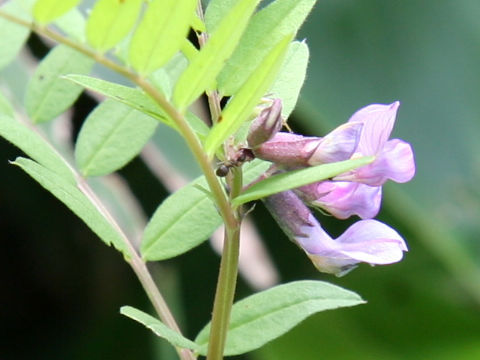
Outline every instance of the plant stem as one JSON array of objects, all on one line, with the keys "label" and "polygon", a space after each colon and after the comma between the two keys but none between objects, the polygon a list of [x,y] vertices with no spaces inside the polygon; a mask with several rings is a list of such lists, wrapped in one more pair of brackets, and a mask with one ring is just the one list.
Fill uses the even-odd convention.
[{"label": "plant stem", "polygon": [[[237,226],[233,228],[225,227],[225,236],[215,298],[212,317],[207,356],[207,360],[222,360],[227,337],[231,311],[235,292],[238,269],[241,217],[240,210],[236,211]],[[242,188],[242,173],[241,168],[233,168],[227,178],[230,188],[230,197],[232,198],[238,195]]]},{"label": "plant stem", "polygon": [[228,329],[232,305],[235,291],[238,265],[240,226],[235,229],[231,229],[225,228],[225,236],[218,281],[217,286],[213,310],[208,348],[207,360],[219,360],[223,359],[223,355]]},{"label": "plant stem", "polygon": [[[221,113],[221,96],[217,90],[213,90],[208,92],[207,93],[207,98],[210,112],[211,116],[212,125],[215,125],[220,117]],[[209,36],[208,32],[203,32],[201,33],[197,33],[197,37],[199,44],[201,50],[208,40]],[[201,1],[199,0],[198,3],[196,12],[198,17],[204,22],[204,15]]]},{"label": "plant stem", "polygon": [[[225,223],[225,233],[221,261],[214,302],[207,355],[207,360],[222,360],[227,338],[230,319],[230,315],[234,298],[238,269],[240,238],[241,215],[240,213],[241,209],[235,209],[234,213],[237,224],[234,228]],[[207,97],[213,126],[217,123],[221,115],[221,97],[218,90],[207,92]],[[242,189],[242,182],[243,176],[241,168],[233,168],[227,177],[227,181],[230,188],[230,200],[238,195]],[[208,33],[206,32],[198,35],[200,48],[202,48],[208,40]],[[202,21],[204,21],[203,9],[200,0],[197,7],[197,14]]]},{"label": "plant stem", "polygon": [[[101,54],[81,44],[75,42],[45,27],[41,27],[34,23],[28,22],[0,11],[0,16],[8,20],[31,29],[38,34],[70,47],[92,58],[103,65],[131,80],[156,101],[175,124],[198,163],[204,174],[217,207],[225,225],[225,237],[219,276],[212,319],[212,327],[208,355],[209,360],[223,359],[223,354],[235,289],[238,267],[240,224],[239,210],[233,210],[231,204],[224,191],[198,138],[186,121],[183,115],[156,89],[145,79],[129,69],[115,62]],[[130,263],[161,319],[169,326],[179,332],[177,325],[163,298],[153,280],[144,262],[129,240],[123,234],[132,257]],[[242,174],[240,169],[233,169],[234,176],[230,177],[231,199],[241,190],[241,180]],[[213,110],[213,117],[218,116],[221,110],[218,96],[210,96],[209,100]],[[180,357],[185,360],[195,359],[191,351],[176,349]],[[110,216],[109,221],[114,221]]]}]

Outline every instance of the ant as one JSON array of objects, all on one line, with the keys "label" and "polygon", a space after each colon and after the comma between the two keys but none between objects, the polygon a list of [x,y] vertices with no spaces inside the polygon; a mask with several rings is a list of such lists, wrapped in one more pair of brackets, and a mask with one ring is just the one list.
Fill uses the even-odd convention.
[{"label": "ant", "polygon": [[228,174],[231,168],[240,166],[246,162],[252,161],[255,157],[251,149],[247,148],[240,148],[239,150],[232,159],[224,161],[220,163],[216,170],[216,175],[220,177],[226,177]]}]

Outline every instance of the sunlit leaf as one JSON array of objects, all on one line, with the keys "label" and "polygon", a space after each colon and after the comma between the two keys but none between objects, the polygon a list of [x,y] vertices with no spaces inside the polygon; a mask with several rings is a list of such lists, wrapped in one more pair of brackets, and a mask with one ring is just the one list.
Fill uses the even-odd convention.
[{"label": "sunlit leaf", "polygon": [[86,26],[86,21],[81,11],[77,8],[74,8],[54,21],[55,25],[59,27],[63,32],[73,39],[79,42],[84,43],[86,42],[85,30]]},{"label": "sunlit leaf", "polygon": [[33,11],[33,15],[36,21],[41,24],[46,24],[54,20],[62,15],[66,13],[78,4],[81,0],[38,0],[35,4]]},{"label": "sunlit leaf", "polygon": [[139,89],[134,88],[110,82],[100,79],[82,75],[71,74],[63,77],[88,89],[125,104],[133,108],[167,124],[171,126],[171,121],[166,116],[163,111],[152,99]]},{"label": "sunlit leaf", "polygon": [[[10,63],[15,58],[27,39],[31,31],[26,27],[16,24],[0,16],[0,69],[1,69]],[[28,6],[23,6],[24,4],[19,1],[11,1],[0,7],[0,10],[5,13],[19,18],[26,21],[31,21],[31,18],[28,12]],[[26,5],[32,2],[30,0]]]},{"label": "sunlit leaf", "polygon": [[76,184],[72,184],[69,180],[64,178],[57,173],[46,168],[32,160],[19,157],[12,163],[20,167],[33,178],[43,187],[54,195],[58,199],[64,203],[69,209],[85,222],[88,227],[108,245],[113,244],[114,247],[128,257],[128,252],[123,238],[106,219],[95,205],[81,192]]},{"label": "sunlit leaf", "polygon": [[9,116],[4,115],[0,115],[0,135],[19,148],[26,154],[42,165],[60,175],[62,178],[67,179],[73,184],[75,181],[74,175],[71,169],[67,163],[47,141],[33,129]]},{"label": "sunlit leaf", "polygon": [[204,242],[223,221],[210,198],[201,190],[197,187],[207,188],[207,184],[204,178],[202,177],[177,191],[164,200],[152,217],[145,230],[141,245],[141,252],[144,259],[149,261],[160,260],[170,258],[186,252]]},{"label": "sunlit leaf", "polygon": [[[212,201],[203,189],[208,189],[205,179],[200,177],[168,197],[157,209],[146,227],[142,241],[141,252],[144,259],[150,261],[166,259],[182,254],[204,242],[221,224],[222,220]],[[262,161],[256,161],[244,166],[244,183],[248,184],[259,176],[270,165]]]},{"label": "sunlit leaf", "polygon": [[236,4],[240,0],[210,0],[206,9],[205,14],[205,23],[208,33],[213,33],[218,25],[221,21]]},{"label": "sunlit leaf", "polygon": [[197,0],[153,0],[149,4],[144,16],[136,30],[130,43],[129,56],[129,60],[132,66],[139,72],[143,74],[148,74],[164,65],[180,48],[187,35],[194,13],[197,4]]},{"label": "sunlit leaf", "polygon": [[232,56],[228,61],[218,78],[218,86],[222,94],[227,95],[231,95],[235,94],[270,50],[282,39],[289,34],[295,34],[311,10],[317,0],[282,0],[275,1],[255,14],[247,28],[245,33]]},{"label": "sunlit leaf", "polygon": [[[228,356],[241,354],[258,348],[287,332],[306,318],[318,312],[337,308],[354,306],[364,303],[360,296],[352,292],[331,284],[319,281],[303,280],[280,285],[248,297],[234,304],[232,310],[224,355]],[[210,325],[207,325],[198,335],[195,342],[202,347],[198,352],[202,355],[206,354]]]},{"label": "sunlit leaf", "polygon": [[88,42],[96,49],[102,52],[111,48],[120,42],[130,31],[133,27],[140,11],[143,0],[130,0],[126,1],[112,0],[98,0],[95,4],[89,17],[86,30],[87,38]]},{"label": "sunlit leaf", "polygon": [[113,100],[107,100],[95,108],[86,119],[79,134],[75,150],[76,163],[84,176],[92,176],[106,175],[117,170],[126,164],[139,153],[152,135],[158,125],[158,121],[128,106]]},{"label": "sunlit leaf", "polygon": [[292,42],[289,47],[284,63],[269,92],[271,93],[273,97],[282,99],[282,114],[285,119],[287,119],[295,107],[302,86],[305,79],[309,56],[308,46],[303,42]]},{"label": "sunlit leaf", "polygon": [[325,164],[287,172],[272,176],[257,183],[248,188],[233,200],[234,205],[238,205],[265,197],[273,194],[292,189],[312,183],[324,180],[365,165],[373,161],[375,157],[363,157],[357,159],[349,160],[333,163]]},{"label": "sunlit leaf", "polygon": [[178,108],[184,109],[198,97],[208,88],[211,88],[218,74],[224,66],[225,62],[233,52],[259,0],[247,0],[238,2],[224,18],[216,30],[209,38],[206,44],[191,63],[181,76],[175,88],[173,97],[174,101]]},{"label": "sunlit leaf", "polygon": [[251,115],[255,106],[259,104],[261,98],[270,87],[283,62],[285,54],[292,37],[287,36],[275,46],[265,58],[240,90],[230,101],[222,113],[221,118],[214,126],[206,140],[205,147],[206,151],[209,156],[213,156],[218,147],[231,135],[235,133],[241,126]]},{"label": "sunlit leaf", "polygon": [[83,89],[79,86],[64,79],[60,76],[71,73],[85,74],[89,73],[94,63],[92,59],[64,45],[58,45],[50,51],[37,68],[28,85],[25,97],[25,106],[28,114],[34,123],[42,123],[53,119],[62,113],[72,105],[81,93]]},{"label": "sunlit leaf", "polygon": [[199,18],[197,14],[194,14],[196,15],[192,18],[191,25],[192,29],[196,31],[197,32],[206,32],[206,28],[204,22]]},{"label": "sunlit leaf", "polygon": [[168,327],[159,320],[144,312],[130,306],[124,306],[120,308],[120,313],[138,322],[146,327],[152,331],[158,336],[166,340],[174,346],[194,350],[198,349],[198,345],[192,341],[186,338],[179,333]]},{"label": "sunlit leaf", "polygon": [[198,52],[198,51],[192,43],[187,39],[186,39],[182,42],[181,49],[182,52],[188,60],[190,62],[197,56]]}]

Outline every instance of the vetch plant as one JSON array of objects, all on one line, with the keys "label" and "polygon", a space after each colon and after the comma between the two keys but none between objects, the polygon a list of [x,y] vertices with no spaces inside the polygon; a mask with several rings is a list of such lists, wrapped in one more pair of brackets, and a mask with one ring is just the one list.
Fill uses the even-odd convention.
[{"label": "vetch plant", "polygon": [[[294,40],[297,31],[314,5],[315,0],[276,0],[258,10],[259,0],[211,0],[205,10],[198,0],[98,0],[89,10],[78,0],[9,0],[0,9],[2,67],[13,61],[31,31],[55,44],[36,69],[25,91],[23,107],[14,108],[1,95],[0,134],[28,155],[12,161],[79,216],[100,239],[120,251],[139,279],[159,318],[129,306],[121,307],[121,313],[141,323],[172,344],[181,359],[195,359],[201,354],[212,360],[252,351],[286,332],[311,314],[325,310],[360,304],[364,301],[356,294],[321,281],[298,281],[273,287],[234,303],[242,224],[247,213],[256,214],[249,202],[262,200],[287,236],[304,251],[320,271],[342,275],[361,262],[377,265],[400,261],[407,247],[402,237],[390,227],[373,219],[380,207],[382,184],[389,179],[398,182],[410,181],[416,171],[410,144],[398,139],[389,140],[399,103],[370,105],[356,112],[350,120],[323,137],[308,137],[281,131],[294,107],[304,79],[308,58],[308,44]],[[144,150],[157,127],[169,127],[180,134],[203,174],[162,201],[142,232],[140,244],[111,211],[95,184],[96,177],[112,174]],[[193,340],[185,338],[147,267],[148,262],[165,260],[185,253],[202,243],[223,223],[224,241],[211,322]],[[84,88],[103,99],[85,120],[72,153],[67,146],[61,147],[55,134],[46,131],[49,122],[54,121],[70,108]],[[326,233],[308,206],[319,207],[341,220],[355,214],[362,217],[335,240]],[[123,85],[98,76],[93,67],[95,62],[123,77]],[[201,119],[192,106],[203,97],[208,101],[209,119]]]}]

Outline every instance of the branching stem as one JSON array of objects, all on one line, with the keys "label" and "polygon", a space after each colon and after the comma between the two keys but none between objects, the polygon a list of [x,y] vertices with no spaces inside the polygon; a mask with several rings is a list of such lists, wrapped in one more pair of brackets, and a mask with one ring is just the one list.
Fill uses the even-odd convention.
[{"label": "branching stem", "polygon": [[[215,173],[210,160],[205,153],[197,136],[188,124],[184,116],[154,87],[146,79],[124,66],[91,49],[47,28],[0,11],[0,16],[12,22],[29,28],[39,35],[70,47],[92,58],[97,62],[129,79],[154,99],[172,120],[194,156],[204,174],[217,207],[224,221],[225,227],[225,237],[216,295],[214,305],[208,355],[208,360],[221,360],[223,356],[230,316],[235,290],[238,267],[239,247],[241,216],[239,210],[234,210],[231,205],[230,200],[240,192],[242,187],[242,174],[240,169],[234,169],[229,177],[230,198],[225,192]],[[130,263],[160,318],[173,329],[180,332],[176,322],[145,264],[130,240],[126,237],[95,195],[84,182],[83,187],[84,192],[102,211],[106,217],[124,237],[128,250],[131,254]],[[215,92],[208,95],[213,124],[217,120],[221,112],[219,93]],[[195,360],[194,354],[188,350],[176,349],[182,360]],[[206,41],[207,37],[202,40]]]}]

